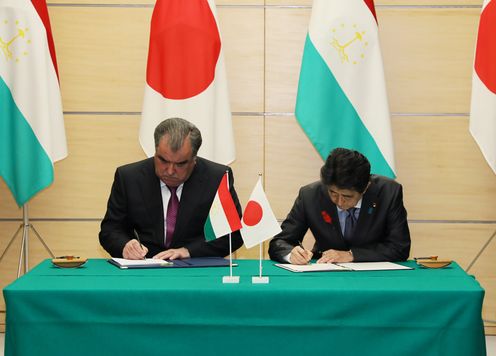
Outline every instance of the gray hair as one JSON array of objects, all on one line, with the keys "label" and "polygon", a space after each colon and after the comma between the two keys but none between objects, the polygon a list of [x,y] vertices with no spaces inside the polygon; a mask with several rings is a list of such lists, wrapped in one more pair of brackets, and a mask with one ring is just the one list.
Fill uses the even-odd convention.
[{"label": "gray hair", "polygon": [[182,146],[185,138],[189,137],[192,148],[193,157],[195,157],[202,143],[202,138],[201,133],[195,125],[184,119],[175,117],[177,118],[169,118],[163,121],[155,128],[154,135],[155,147],[157,148],[161,139],[167,134],[169,137],[169,146],[172,150],[174,152],[178,151]]}]

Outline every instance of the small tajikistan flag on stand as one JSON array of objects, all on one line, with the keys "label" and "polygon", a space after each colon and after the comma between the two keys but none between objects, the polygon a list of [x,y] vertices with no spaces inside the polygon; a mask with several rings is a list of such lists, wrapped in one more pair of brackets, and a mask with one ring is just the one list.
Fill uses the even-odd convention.
[{"label": "small tajikistan flag on stand", "polygon": [[229,191],[228,180],[228,173],[226,172],[221,181],[213,202],[208,216],[204,226],[204,232],[206,240],[210,241],[233,232],[241,229],[241,222],[232,197]]},{"label": "small tajikistan flag on stand", "polygon": [[226,171],[220,183],[216,194],[211,206],[210,211],[204,226],[204,233],[207,241],[213,240],[229,233],[230,269],[230,276],[223,276],[223,283],[239,283],[239,276],[233,276],[232,249],[232,245],[231,232],[237,231],[241,229],[241,222],[233,200],[229,190],[228,172]]}]

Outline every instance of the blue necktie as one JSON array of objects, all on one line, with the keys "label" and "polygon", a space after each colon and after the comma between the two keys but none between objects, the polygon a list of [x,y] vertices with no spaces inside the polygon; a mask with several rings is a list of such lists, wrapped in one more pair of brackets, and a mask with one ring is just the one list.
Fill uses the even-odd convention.
[{"label": "blue necktie", "polygon": [[348,214],[346,218],[345,223],[344,238],[346,242],[351,243],[354,232],[354,231],[356,227],[357,220],[355,216],[355,212],[358,208],[351,208],[347,210]]}]

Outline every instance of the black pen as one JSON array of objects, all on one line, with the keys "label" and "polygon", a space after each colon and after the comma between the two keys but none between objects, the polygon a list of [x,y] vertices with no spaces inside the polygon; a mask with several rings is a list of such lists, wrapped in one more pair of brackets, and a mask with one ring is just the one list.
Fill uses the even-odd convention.
[{"label": "black pen", "polygon": [[[298,243],[299,247],[303,249],[305,252],[309,250],[306,250],[301,241],[298,241]],[[309,264],[310,264],[310,260],[306,263]]]},{"label": "black pen", "polygon": [[[144,250],[143,245],[142,245],[138,234],[136,230],[134,228],[133,231],[136,238],[139,243],[142,250]],[[145,261],[146,257],[146,256],[144,256],[143,258]]]}]

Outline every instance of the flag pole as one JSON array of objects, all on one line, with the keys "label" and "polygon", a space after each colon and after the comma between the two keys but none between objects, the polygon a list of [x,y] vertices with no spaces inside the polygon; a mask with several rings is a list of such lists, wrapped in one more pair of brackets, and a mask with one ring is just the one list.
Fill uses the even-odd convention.
[{"label": "flag pole", "polygon": [[[259,242],[259,276],[252,276],[252,284],[268,284],[269,282],[269,278],[268,276],[264,277],[262,275],[262,262],[263,252],[262,250],[263,246],[263,242]],[[263,178],[261,173],[259,173],[259,174],[259,179]]]},{"label": "flag pole", "polygon": [[262,275],[262,243],[263,242],[259,243],[259,276],[261,279]]},{"label": "flag pole", "polygon": [[[229,258],[230,264],[229,262],[230,268],[230,275],[228,276],[223,276],[223,280],[222,280],[224,284],[235,284],[239,283],[239,276],[233,276],[233,272],[232,253],[232,242],[231,231],[229,234]],[[227,187],[228,193],[230,188],[229,185],[229,171],[227,170],[226,169],[225,173],[227,177],[226,181]]]},{"label": "flag pole", "polygon": [[0,257],[0,262],[2,261],[5,255],[18,235],[22,231],[22,237],[19,257],[17,277],[19,279],[22,270],[24,266],[24,274],[29,271],[29,230],[32,229],[35,234],[44,247],[53,259],[55,257],[51,250],[40,235],[36,230],[29,220],[29,207],[27,202],[23,206],[23,221],[9,242],[7,246]]},{"label": "flag pole", "polygon": [[263,251],[262,253],[263,242],[260,242],[259,245],[259,276],[252,276],[252,284],[268,284],[269,282],[269,277],[267,276],[262,276],[262,270],[263,268],[262,263],[262,259]]},{"label": "flag pole", "polygon": [[230,255],[229,253],[230,267],[230,276],[232,279],[233,273],[232,254],[232,242],[231,233],[229,233],[229,247]]}]

